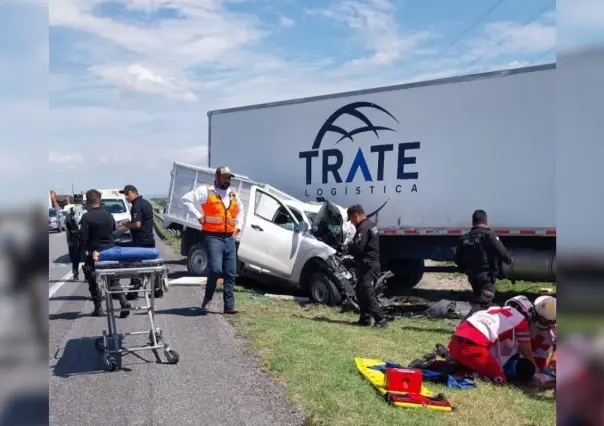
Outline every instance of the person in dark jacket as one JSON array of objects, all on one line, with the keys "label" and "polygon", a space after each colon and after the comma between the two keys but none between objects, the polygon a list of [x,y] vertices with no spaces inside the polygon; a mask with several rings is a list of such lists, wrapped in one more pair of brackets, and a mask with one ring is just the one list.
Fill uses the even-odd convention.
[{"label": "person in dark jacket", "polygon": [[[99,252],[114,247],[114,232],[116,229],[116,224],[112,215],[101,206],[101,193],[94,188],[86,192],[86,198],[88,205],[87,211],[82,217],[80,223],[82,248],[86,255],[84,267],[84,274],[89,286],[89,291],[94,304],[93,316],[103,316],[101,296],[96,280],[95,271],[95,258]],[[131,307],[123,293],[119,293],[118,298],[122,310],[120,313],[120,318],[126,318],[130,313],[129,308]],[[110,278],[110,287],[115,288],[120,286],[119,279],[115,278]]]},{"label": "person in dark jacket", "polygon": [[[127,185],[119,192],[123,194],[131,205],[131,220],[120,225],[129,229],[132,237],[132,246],[136,247],[155,248],[155,240],[153,224],[154,216],[153,208],[150,202],[141,196],[135,186],[131,185]],[[126,297],[130,300],[138,298],[138,291],[143,286],[141,278],[131,278],[131,290]],[[163,290],[155,288],[155,297],[163,297]]]},{"label": "person in dark jacket", "polygon": [[472,216],[472,227],[470,231],[461,237],[456,248],[454,260],[460,271],[466,274],[473,291],[473,296],[471,301],[472,307],[466,318],[478,311],[487,309],[492,306],[495,295],[495,285],[500,263],[512,264],[512,258],[510,254],[493,230],[488,227],[487,213],[483,210],[476,210]]},{"label": "person in dark jacket", "polygon": [[380,259],[378,234],[376,225],[366,217],[363,207],[357,204],[349,207],[347,211],[348,219],[356,228],[357,231],[352,241],[346,248],[347,252],[355,258],[357,279],[356,288],[357,296],[360,312],[360,318],[357,325],[364,326],[370,326],[372,316],[375,321],[374,328],[383,328],[387,327],[388,323],[380,304],[375,293],[375,285],[380,273]]},{"label": "person in dark jacket", "polygon": [[73,200],[74,206],[70,208],[66,216],[65,224],[66,230],[66,235],[70,259],[72,266],[73,280],[78,281],[79,279],[79,266],[83,257],[80,239],[81,239],[81,235],[79,223],[81,218],[85,212],[83,205],[83,196],[80,194],[75,194]]}]

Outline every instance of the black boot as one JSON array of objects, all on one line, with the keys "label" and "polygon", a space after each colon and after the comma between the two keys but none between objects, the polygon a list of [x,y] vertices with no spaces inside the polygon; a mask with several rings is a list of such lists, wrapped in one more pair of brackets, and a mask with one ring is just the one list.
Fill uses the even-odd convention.
[{"label": "black boot", "polygon": [[388,324],[388,320],[384,318],[385,319],[380,319],[380,320],[375,322],[374,327],[380,329],[387,328]]},{"label": "black boot", "polygon": [[79,281],[79,270],[74,270],[73,273],[73,280],[75,281]]},{"label": "black boot", "polygon": [[371,325],[371,318],[370,316],[365,314],[361,314],[359,319],[356,323],[357,326],[366,327]]},{"label": "black boot", "polygon": [[102,307],[102,302],[100,298],[93,298],[94,309],[91,315],[96,317],[100,317],[104,315],[104,313]]},{"label": "black boot", "polygon": [[121,319],[126,318],[130,315],[130,311],[131,305],[123,294],[120,294],[119,300],[120,306],[123,309],[127,309],[122,311],[121,311],[119,316]]}]

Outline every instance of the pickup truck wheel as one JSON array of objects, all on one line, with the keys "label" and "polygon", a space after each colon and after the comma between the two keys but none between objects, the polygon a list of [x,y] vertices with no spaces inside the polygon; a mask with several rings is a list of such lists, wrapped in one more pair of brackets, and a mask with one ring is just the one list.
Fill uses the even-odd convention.
[{"label": "pickup truck wheel", "polygon": [[208,271],[209,265],[209,258],[205,248],[203,244],[199,243],[192,246],[189,251],[187,258],[187,268],[189,272],[199,276],[206,276]]},{"label": "pickup truck wheel", "polygon": [[316,272],[311,275],[309,289],[310,287],[311,298],[315,304],[324,304],[330,306],[337,306],[341,304],[343,300],[341,292],[328,278],[324,272]]}]

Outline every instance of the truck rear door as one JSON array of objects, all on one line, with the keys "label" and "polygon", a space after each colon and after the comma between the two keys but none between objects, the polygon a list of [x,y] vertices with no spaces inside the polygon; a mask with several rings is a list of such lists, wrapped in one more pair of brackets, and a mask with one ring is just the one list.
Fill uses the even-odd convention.
[{"label": "truck rear door", "polygon": [[304,236],[297,230],[300,223],[289,208],[280,200],[273,195],[259,187],[254,185],[250,189],[249,207],[247,213],[238,250],[238,256],[241,261],[256,271],[273,275],[283,278],[291,277],[299,252],[300,244]]}]

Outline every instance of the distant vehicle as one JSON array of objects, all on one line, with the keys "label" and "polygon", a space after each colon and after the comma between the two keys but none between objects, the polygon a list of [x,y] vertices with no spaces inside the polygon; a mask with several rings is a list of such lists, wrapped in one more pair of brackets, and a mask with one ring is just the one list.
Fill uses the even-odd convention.
[{"label": "distant vehicle", "polygon": [[60,210],[55,208],[49,208],[49,231],[54,232],[60,233],[61,231],[65,231],[65,217],[64,212]]}]

